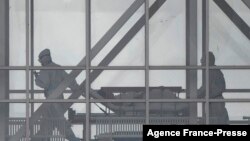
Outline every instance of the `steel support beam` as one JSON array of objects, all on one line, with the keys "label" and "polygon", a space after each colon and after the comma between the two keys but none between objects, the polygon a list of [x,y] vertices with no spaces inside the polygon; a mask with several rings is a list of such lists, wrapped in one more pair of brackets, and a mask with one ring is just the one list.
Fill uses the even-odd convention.
[{"label": "steel support beam", "polygon": [[26,47],[25,51],[26,56],[25,63],[26,61],[25,78],[26,95],[26,117],[25,124],[26,128],[25,137],[26,139],[24,140],[29,140],[30,135],[29,120],[29,110],[30,112],[29,105],[29,89],[30,89],[29,85],[30,79],[29,75],[30,75],[29,69],[30,57],[30,34],[31,36],[30,31],[31,31],[30,26],[30,0],[25,0],[25,30],[26,28],[25,35],[26,35],[25,40],[26,40],[25,43]]},{"label": "steel support beam", "polygon": [[[90,55],[90,60],[92,60],[103,48],[112,38],[119,30],[129,19],[135,12],[143,3],[143,0],[138,0],[134,2],[127,10],[118,20],[106,33],[96,44],[91,50]],[[49,99],[52,99],[58,97],[81,72],[83,70],[73,70],[68,76],[53,92],[49,97]],[[85,58],[76,66],[85,66],[86,60],[86,58]]]},{"label": "steel support beam", "polygon": [[[106,56],[100,63],[98,66],[107,66],[122,50],[127,44],[142,28],[145,24],[145,15],[143,15],[135,24],[126,34],[115,46]],[[167,0],[158,0],[150,7],[149,13],[149,17],[150,19],[165,2]],[[90,84],[104,71],[102,70],[94,70],[94,71],[90,73]],[[89,95],[93,98],[99,99],[103,99],[103,97],[97,93],[95,93],[97,92],[92,90],[90,91],[91,95]],[[107,103],[103,103],[103,105],[107,106],[107,107],[112,109],[113,108],[111,107],[116,108],[116,106]],[[78,98],[77,94],[72,94],[69,99],[73,99]],[[85,81],[79,86],[84,89]],[[65,108],[66,111],[70,106],[68,104]],[[82,94],[84,93],[84,90],[83,90],[79,93]]]},{"label": "steel support beam", "polygon": [[[214,1],[227,16],[234,24],[250,41],[250,28],[246,22],[235,12],[225,0],[214,0]],[[246,0],[248,1],[250,0]],[[248,3],[249,5],[249,2]]]},{"label": "steel support beam", "polygon": [[209,1],[211,0],[203,0],[202,3],[202,55],[205,59],[206,58],[205,70],[202,71],[202,85],[205,86],[205,92],[206,90],[205,97],[205,103],[203,103],[203,108],[201,109],[205,110],[201,112],[203,112],[203,117],[205,117],[206,124],[209,124],[209,89],[209,55],[208,56],[209,48]]},{"label": "steel support beam", "polygon": [[[0,66],[9,66],[9,0],[0,0]],[[9,104],[7,103],[0,103],[0,140],[7,140],[8,134],[8,122],[5,122],[8,120],[9,114]],[[9,99],[9,74],[8,70],[0,70],[0,100],[4,100]]]},{"label": "steel support beam", "polygon": [[149,65],[150,65],[149,62],[150,62],[149,59],[149,39],[150,41],[149,32],[149,0],[145,0],[145,82],[146,92],[145,90],[146,94],[146,109],[145,107],[146,111],[145,110],[146,114],[146,124],[149,124],[150,115],[149,110],[150,112],[149,93]]},{"label": "steel support beam", "polygon": [[[197,53],[198,55],[197,46],[197,0],[186,0],[186,65],[189,66],[197,66]],[[197,97],[197,70],[186,70],[186,90],[187,98],[192,99],[196,99]],[[190,123],[193,124],[197,123],[196,118],[197,120],[197,103],[190,103],[189,105],[189,109]]]},{"label": "steel support beam", "polygon": [[[83,136],[86,141],[91,140],[91,130],[90,115],[91,111],[90,94],[91,83],[90,82],[90,73],[91,59],[89,54],[91,50],[91,0],[87,0],[85,1],[86,5],[86,49],[86,70],[85,87],[85,91],[82,93],[85,93],[86,103],[86,118],[85,123],[83,128],[85,132],[82,134],[86,136]],[[85,85],[81,86],[84,87],[84,86]]]},{"label": "steel support beam", "polygon": [[[104,59],[99,65],[100,66],[105,66],[109,64],[115,57],[136,34],[144,25],[145,23],[145,15],[143,15],[140,19],[132,28],[114,48]],[[123,21],[124,21],[123,25],[121,22],[116,22],[111,29],[103,37],[94,47],[91,51],[90,56],[92,60],[97,54],[106,44],[115,34],[116,32],[113,32],[113,30],[117,29],[118,32],[118,28],[115,28],[115,27],[119,26],[121,28],[129,18],[129,17],[133,15],[127,16],[123,16],[128,14],[131,9],[130,9],[135,3],[139,1],[140,0],[138,0],[128,9],[118,21],[122,20]],[[68,86],[81,72],[81,70],[76,70],[71,72],[68,76],[57,88],[50,96],[49,99],[53,99],[59,96]],[[166,0],[158,0],[151,6],[150,11],[150,17],[152,17],[155,13],[163,4]],[[42,113],[42,110],[48,108],[46,104],[43,104],[33,115],[30,120],[30,124],[34,123],[36,119],[40,117]],[[81,90],[77,92],[72,94],[69,99],[73,99],[77,98],[85,92],[85,82],[86,81],[82,82],[80,86]],[[10,140],[10,141],[14,141],[20,138],[24,133],[24,128],[21,128]],[[91,73],[92,78],[98,77],[98,75],[104,70],[98,71],[100,70],[96,70]],[[71,103],[67,103],[64,107],[65,112],[66,112],[68,108],[73,104]],[[85,65],[86,59],[85,57],[78,65],[79,66]],[[95,93],[95,94],[98,98],[102,98],[101,96]],[[122,18],[124,18],[127,17],[126,21]],[[142,6],[137,3],[139,7]],[[106,36],[108,36],[111,38],[106,38]],[[98,44],[104,46],[97,46]],[[136,10],[135,11],[130,14],[133,14]],[[92,82],[91,80],[90,78],[90,82]],[[143,0],[142,3],[144,2]]]},{"label": "steel support beam", "polygon": [[242,0],[242,1],[250,10],[250,1],[248,0]]}]

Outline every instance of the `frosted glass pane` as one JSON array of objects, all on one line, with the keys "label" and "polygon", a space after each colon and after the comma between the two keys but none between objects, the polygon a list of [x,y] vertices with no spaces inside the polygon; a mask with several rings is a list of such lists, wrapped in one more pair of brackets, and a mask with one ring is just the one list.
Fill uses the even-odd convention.
[{"label": "frosted glass pane", "polygon": [[[116,57],[107,65],[112,66],[141,66],[145,64],[145,34],[144,29],[145,31],[144,25],[139,27],[139,31],[133,30],[134,32],[127,35],[128,32],[142,16],[145,12],[144,8],[144,4],[141,5],[136,11],[121,28],[114,36],[105,46],[97,56],[91,62],[93,66],[101,65],[99,64],[109,52],[116,47],[124,47]],[[100,0],[92,0],[91,22],[92,30],[91,34],[92,44],[91,46],[94,47],[99,40],[103,37],[108,30],[112,28],[114,24],[127,10],[136,0],[104,0],[106,1]],[[116,46],[122,40],[126,34],[129,39],[131,36],[131,39],[124,41],[120,45]],[[111,56],[115,54],[111,54]]]},{"label": "frosted glass pane", "polygon": [[[44,109],[43,108],[42,113],[38,114],[42,116],[40,116],[35,118],[33,116],[33,122],[30,122],[30,129],[32,128],[35,130],[37,127],[37,123],[43,122],[40,126],[40,136],[36,134],[33,134],[32,137],[37,138],[45,139],[50,138],[47,136],[50,136],[58,139],[62,135],[64,140],[65,139],[70,140],[76,138],[82,139],[83,137],[83,127],[84,119],[86,119],[85,115],[83,115],[83,109],[85,109],[86,105],[82,103],[55,103],[51,104],[45,103],[35,103],[33,104],[35,112],[34,110],[35,113],[40,107],[45,105],[49,107],[50,108]],[[63,107],[65,107],[70,108],[65,110],[64,110]],[[79,113],[80,113],[81,117],[75,115]],[[68,110],[72,111],[70,112],[70,114]]]},{"label": "frosted glass pane", "polygon": [[38,61],[38,56],[41,51],[46,48],[50,49],[53,61],[60,65],[69,66],[74,66],[78,64],[82,60],[85,55],[85,11],[85,0],[35,0],[34,3],[34,61],[35,65],[40,65]]},{"label": "frosted glass pane", "polygon": [[[249,65],[250,56],[249,55],[250,47],[249,49],[250,44],[249,40],[238,28],[225,14],[215,3],[211,1],[210,4],[210,27],[209,25],[210,33],[210,37],[209,43],[210,51],[214,52],[216,59],[216,64],[219,65]],[[238,13],[245,22],[249,24],[249,15],[250,10],[246,7],[242,1],[235,1],[229,0],[228,3],[233,9],[237,13]],[[245,15],[248,15],[247,19]]]},{"label": "frosted glass pane", "polygon": [[[149,27],[150,33],[149,32],[150,42],[149,40],[150,48],[150,65],[185,65],[186,61],[186,24],[185,26],[186,20],[185,1],[181,0],[167,0],[152,18],[151,18]],[[152,4],[153,1],[154,0],[150,0]]]},{"label": "frosted glass pane", "polygon": [[10,66],[21,66],[26,65],[26,30],[25,11],[25,0],[10,0],[9,3],[10,7],[9,12],[9,54],[9,62]]}]

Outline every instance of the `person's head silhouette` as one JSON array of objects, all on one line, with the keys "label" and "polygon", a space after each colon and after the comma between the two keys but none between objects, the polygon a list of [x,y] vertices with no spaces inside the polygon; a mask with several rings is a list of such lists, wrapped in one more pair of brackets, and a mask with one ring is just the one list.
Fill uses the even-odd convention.
[{"label": "person's head silhouette", "polygon": [[[215,57],[213,53],[211,52],[209,52],[209,65],[211,66],[215,65]],[[206,64],[206,59],[204,55],[201,59],[201,64],[204,65]]]},{"label": "person's head silhouette", "polygon": [[50,50],[48,49],[44,49],[44,50],[40,52],[39,57],[39,62],[40,62],[42,66],[46,66],[48,64],[52,62],[51,55],[50,54]]}]

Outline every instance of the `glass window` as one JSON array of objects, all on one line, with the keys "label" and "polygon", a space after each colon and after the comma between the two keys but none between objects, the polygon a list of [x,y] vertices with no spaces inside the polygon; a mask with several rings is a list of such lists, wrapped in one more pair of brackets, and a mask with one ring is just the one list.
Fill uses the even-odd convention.
[{"label": "glass window", "polygon": [[248,85],[249,83],[248,75],[250,75],[250,71],[248,70],[240,70],[236,69],[238,70],[222,70],[223,73],[225,78],[226,86],[226,90],[223,94],[223,97],[226,99],[248,99],[250,98],[249,91],[250,86]]},{"label": "glass window", "polygon": [[[33,87],[31,90],[32,90],[31,99],[51,99],[51,97],[56,96],[58,100],[59,99],[85,99],[85,82],[86,72],[82,70],[65,70],[61,69],[59,70],[51,69],[47,70],[46,69],[42,70],[37,70],[31,71],[31,75],[33,75],[34,80],[31,82]],[[73,72],[79,74],[74,78],[76,79],[70,79]],[[54,92],[59,90],[63,93],[60,94],[56,93],[57,92]],[[67,82],[71,80],[71,83]]]},{"label": "glass window", "polygon": [[204,124],[205,122],[204,108],[202,108],[202,103],[188,103],[182,102],[184,103],[172,102],[167,102],[169,103],[163,102],[155,102],[149,104],[150,124],[163,125],[176,125],[199,124]]},{"label": "glass window", "polygon": [[[101,73],[96,79],[93,79],[97,76],[91,74],[96,74],[93,72],[99,72],[99,70],[93,70],[90,75],[91,81],[92,79],[92,83],[91,87],[93,91],[96,91],[96,96],[100,95],[101,97],[99,98],[104,99],[145,99],[145,75],[144,71],[139,70],[135,71],[127,70],[106,70]],[[98,100],[98,97],[94,97],[92,98],[97,98]]]},{"label": "glass window", "polygon": [[[249,124],[250,119],[249,108],[241,107],[249,107],[250,99],[249,77],[250,73],[249,57],[248,53],[250,44],[248,31],[250,26],[249,7],[244,1],[229,0],[221,1],[207,1],[209,9],[202,9],[205,1],[197,1],[197,12],[195,7],[195,3],[188,7],[190,1],[176,0],[149,0],[148,10],[144,0],[34,0],[2,0],[0,4],[0,11],[4,11],[0,16],[0,51],[0,138],[6,140],[72,140],[76,138],[86,140],[140,140],[143,124],[193,124]],[[90,43],[90,51],[86,53],[86,47]],[[209,17],[205,17],[204,11],[208,11]],[[86,27],[91,29],[87,34]],[[149,13],[149,21],[145,20]],[[207,65],[205,57],[209,58]],[[86,66],[86,59],[90,64]],[[205,26],[204,19],[208,20]],[[89,54],[90,60],[86,58]],[[31,2],[29,6],[27,2]],[[85,138],[90,134],[89,138]]]},{"label": "glass window", "polygon": [[[250,60],[249,56],[247,52],[249,52],[250,48],[249,49],[250,44],[249,40],[240,29],[238,26],[242,26],[243,29],[243,27],[242,23],[238,18],[242,19],[248,26],[250,25],[249,18],[245,18],[245,14],[249,14],[249,10],[246,6],[242,1],[238,1],[228,0],[223,5],[229,4],[229,7],[232,8],[233,12],[240,15],[231,15],[227,16],[228,13],[223,12],[223,8],[222,10],[216,3],[212,1],[208,4],[210,4],[210,15],[209,30],[210,34],[209,38],[209,44],[210,51],[211,51],[215,54],[216,58],[216,64],[219,65],[249,65],[249,60]],[[238,23],[236,25],[232,20],[232,19]]]},{"label": "glass window", "polygon": [[[82,60],[85,55],[85,31],[85,1],[81,0],[34,0],[34,59],[34,65],[39,66],[40,64],[38,60],[38,57],[41,51],[45,49],[50,49],[52,58],[54,62],[60,65],[65,66],[75,66]],[[79,65],[83,66],[84,64]]]},{"label": "glass window", "polygon": [[[145,63],[145,28],[143,22],[145,23],[144,13],[144,5],[142,1],[128,0],[127,1],[121,0],[91,0],[92,5],[91,10],[91,30],[92,48],[100,48],[104,47],[93,59],[91,63],[93,67],[94,66],[143,66]],[[101,63],[107,55],[110,57],[114,58],[111,62]],[[106,43],[104,40],[112,36]],[[116,34],[110,34],[115,31]],[[132,10],[136,11],[131,14]],[[126,18],[129,14],[130,18]],[[117,50],[112,52],[111,50]]]},{"label": "glass window", "polygon": [[[82,140],[84,131],[83,130],[83,126],[85,117],[86,116],[82,113],[85,112],[85,107],[86,105],[82,103],[31,103],[32,106],[34,106],[34,111],[31,111],[30,122],[31,138],[36,140],[41,139],[53,139],[62,140],[66,138],[68,140],[72,140],[77,138]],[[82,119],[80,120],[79,115]]]},{"label": "glass window", "polygon": [[25,0],[9,0],[9,44],[9,65],[12,66],[22,66],[26,65],[26,31],[25,12]]},{"label": "glass window", "polygon": [[[185,45],[186,41],[186,32],[185,17],[186,13],[185,8],[185,1],[179,0],[169,0],[158,6],[159,9],[152,17],[149,22],[149,40],[150,46],[149,44],[150,50],[150,65],[158,66],[163,65],[185,65],[186,63],[186,49]],[[150,1],[151,4],[157,3],[157,1],[151,0]]]},{"label": "glass window", "polygon": [[[11,137],[15,137],[16,133],[21,131],[22,129],[24,137],[23,135],[22,137],[21,135],[20,139],[23,140],[25,139],[26,127],[26,103],[0,103],[1,107],[1,114],[0,118],[2,119],[1,122],[1,131],[5,132],[4,128],[6,128],[9,130],[6,130],[7,132],[6,136],[1,136],[1,139],[6,139],[6,140]],[[6,120],[3,120],[4,119]]]},{"label": "glass window", "polygon": [[145,103],[127,103],[123,102],[121,103],[91,103],[91,115],[90,119],[91,129],[91,139],[96,139],[100,140],[109,138],[110,139],[119,140],[124,139],[125,135],[131,139],[132,140],[141,139],[142,137],[142,125],[145,124]]}]

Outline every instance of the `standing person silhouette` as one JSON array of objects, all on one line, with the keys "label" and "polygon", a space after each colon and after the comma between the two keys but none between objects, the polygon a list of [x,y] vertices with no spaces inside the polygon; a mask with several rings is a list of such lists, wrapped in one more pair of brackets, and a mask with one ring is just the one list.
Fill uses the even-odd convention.
[{"label": "standing person silhouette", "polygon": [[[220,69],[212,69],[214,70],[209,70],[209,98],[212,99],[224,99],[223,95],[221,94],[225,91],[226,85],[225,81],[224,76]],[[220,102],[222,103],[209,103],[209,113],[210,123],[213,124],[228,124],[229,119],[227,110],[225,107],[225,102]],[[206,90],[206,86],[204,85],[202,85],[200,89],[198,91],[198,98],[205,98]],[[215,57],[213,53],[211,52],[209,52],[209,66],[215,66]],[[203,56],[201,60],[201,64],[204,65],[205,65],[206,61],[205,57]],[[203,105],[203,114],[205,114],[205,109]]]},{"label": "standing person silhouette", "polygon": [[[35,81],[36,85],[44,89],[44,94],[47,99],[58,86],[66,77],[68,74],[63,70],[42,70],[39,72],[35,72]],[[49,103],[49,108],[43,111],[43,118],[60,119],[59,121],[61,121],[66,125],[66,129],[60,129],[60,127],[52,127],[54,129],[46,129],[46,125],[51,126],[52,125],[45,124],[40,126],[45,126],[44,129],[40,129],[43,130],[52,130],[52,131],[48,131],[51,136],[52,132],[55,128],[56,128],[61,132],[65,132],[66,139],[70,141],[80,141],[80,139],[76,138],[70,126],[71,126],[69,122],[64,118],[63,104],[55,103]],[[43,67],[60,67],[59,65],[55,64],[52,60],[51,56],[50,51],[49,49],[44,49],[39,55],[39,61]],[[79,86],[75,80],[70,84],[69,88],[74,92],[76,92],[79,88]],[[63,99],[63,94],[60,95],[60,96],[55,99]],[[41,141],[48,141],[51,139],[48,137],[45,139]]]}]

